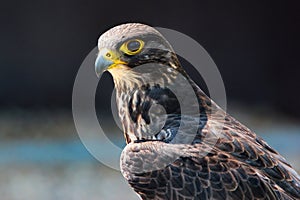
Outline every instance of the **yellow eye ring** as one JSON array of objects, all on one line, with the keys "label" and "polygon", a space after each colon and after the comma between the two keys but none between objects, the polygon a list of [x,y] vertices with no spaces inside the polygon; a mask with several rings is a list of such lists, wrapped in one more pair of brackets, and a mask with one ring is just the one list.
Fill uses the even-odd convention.
[{"label": "yellow eye ring", "polygon": [[126,41],[125,44],[124,42],[120,48],[120,52],[121,51],[128,55],[134,55],[138,53],[142,50],[144,46],[144,42],[141,40],[137,39],[133,39],[133,40]]}]

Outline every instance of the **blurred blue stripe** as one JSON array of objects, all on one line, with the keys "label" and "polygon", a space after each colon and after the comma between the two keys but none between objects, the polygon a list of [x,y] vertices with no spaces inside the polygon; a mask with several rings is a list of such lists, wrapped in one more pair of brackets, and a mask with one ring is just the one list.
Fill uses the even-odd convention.
[{"label": "blurred blue stripe", "polygon": [[[93,157],[79,140],[67,141],[36,141],[20,140],[22,141],[6,142],[1,141],[0,146],[0,164],[19,163],[34,163],[55,164],[63,162],[73,162],[92,161],[96,160]],[[99,150],[104,151],[106,156],[108,157],[104,159],[109,159],[112,155],[109,150],[109,145],[102,143],[95,143],[95,145],[99,146]],[[115,144],[122,147],[123,141],[116,141]]]},{"label": "blurred blue stripe", "polygon": [[[96,160],[90,154],[79,140],[54,141],[21,140],[12,142],[4,141],[0,142],[0,164],[21,163],[30,163],[53,164],[68,162],[91,162]],[[260,131],[260,136],[271,146],[288,159],[300,158],[300,129],[273,129],[275,130]],[[94,143],[98,146],[100,151],[109,159],[117,155],[110,151],[109,144],[101,143]],[[124,146],[124,140],[118,140],[113,142],[120,147]]]}]

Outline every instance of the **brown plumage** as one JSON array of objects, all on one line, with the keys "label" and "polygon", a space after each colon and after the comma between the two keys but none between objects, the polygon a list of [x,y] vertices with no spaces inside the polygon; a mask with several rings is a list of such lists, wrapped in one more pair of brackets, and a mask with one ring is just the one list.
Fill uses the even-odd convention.
[{"label": "brown plumage", "polygon": [[[188,200],[197,199],[231,199],[235,200],[244,199],[300,199],[300,178],[284,158],[253,132],[226,113],[209,98],[202,91],[190,78],[181,66],[172,48],[159,32],[149,26],[141,24],[125,24],[113,28],[102,35],[99,39],[99,53],[96,63],[96,72],[99,74],[106,70],[112,74],[116,86],[118,110],[127,144],[121,155],[121,167],[122,173],[128,182],[142,199],[184,199]],[[175,81],[180,76],[189,83],[193,91],[196,95],[197,105],[188,98],[184,100],[199,109],[199,115],[182,115],[180,105],[180,101],[168,86],[175,86],[179,89],[185,85]],[[164,108],[164,113],[151,110],[154,105],[159,105]],[[186,127],[183,132],[179,129],[181,121],[185,123]],[[145,64],[150,65],[140,71],[138,67]],[[214,131],[220,126],[222,131]]]}]

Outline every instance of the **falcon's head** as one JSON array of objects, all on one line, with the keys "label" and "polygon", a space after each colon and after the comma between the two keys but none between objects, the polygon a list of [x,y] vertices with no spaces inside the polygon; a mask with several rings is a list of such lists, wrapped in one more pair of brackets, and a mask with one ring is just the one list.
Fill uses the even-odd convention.
[{"label": "falcon's head", "polygon": [[132,73],[131,69],[144,64],[153,63],[171,67],[179,71],[183,70],[180,66],[177,58],[171,46],[165,38],[155,29],[147,25],[136,23],[127,23],[129,24],[124,24],[114,27],[101,35],[98,41],[98,46],[99,52],[95,63],[97,76],[99,76],[105,71],[109,71],[113,76],[115,83],[120,81],[124,82],[132,77]]},{"label": "falcon's head", "polygon": [[[180,120],[180,107],[179,102],[174,93],[167,86],[176,85],[177,92],[186,93],[183,83],[175,83],[180,73],[185,78],[189,80],[188,76],[180,65],[177,57],[171,46],[163,36],[155,29],[147,25],[136,23],[130,23],[117,26],[109,30],[100,36],[98,43],[99,52],[95,63],[97,76],[100,76],[105,70],[112,74],[115,84],[117,95],[117,101],[120,120],[121,119],[127,142],[134,141],[157,140],[168,142],[172,140],[180,123],[176,122]],[[160,131],[163,127],[164,131]]]}]

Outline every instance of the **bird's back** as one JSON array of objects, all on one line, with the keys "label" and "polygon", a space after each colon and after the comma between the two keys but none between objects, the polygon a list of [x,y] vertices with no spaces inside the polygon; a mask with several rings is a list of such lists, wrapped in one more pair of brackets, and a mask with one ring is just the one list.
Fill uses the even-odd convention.
[{"label": "bird's back", "polygon": [[[206,113],[205,123],[202,122],[203,127],[198,130],[192,144],[168,143],[157,141],[146,141],[139,143],[128,144],[124,150],[121,161],[122,173],[137,193],[144,199],[234,199],[300,199],[300,180],[297,174],[285,160],[285,159],[274,150],[270,146],[254,133],[222,110],[213,102],[194,84],[194,89]],[[141,169],[148,165],[159,163],[167,157],[177,152],[179,157],[167,165],[152,171],[137,173],[137,168]],[[205,141],[205,137],[215,134],[213,128],[221,124],[224,128],[219,134],[218,139],[213,147]],[[203,157],[203,152],[207,152]]]}]

